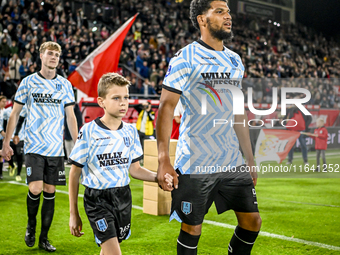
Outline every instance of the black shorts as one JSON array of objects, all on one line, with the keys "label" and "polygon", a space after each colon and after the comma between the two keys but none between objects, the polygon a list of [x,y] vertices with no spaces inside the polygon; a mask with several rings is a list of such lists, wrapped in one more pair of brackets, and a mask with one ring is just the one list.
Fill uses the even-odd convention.
[{"label": "black shorts", "polygon": [[1,139],[0,142],[0,149],[2,149],[3,145],[3,139]]},{"label": "black shorts", "polygon": [[197,225],[202,224],[205,215],[214,201],[218,214],[220,214],[231,209],[237,212],[259,212],[258,209],[256,194],[252,179],[249,172],[239,173],[231,175],[223,172],[221,173],[207,174],[199,177],[190,175],[181,175],[177,169],[176,171],[179,175],[179,182],[178,189],[174,189],[172,192],[172,203],[170,217],[170,221],[173,219],[183,222],[189,225]]},{"label": "black shorts", "polygon": [[33,181],[38,181],[43,180],[44,183],[52,185],[66,185],[65,171],[64,166],[64,157],[52,157],[42,156],[38,154],[29,154],[31,153],[25,155],[25,161],[27,177],[27,184]]},{"label": "black shorts", "polygon": [[131,191],[129,185],[126,186],[101,190],[93,189],[86,187],[84,195],[84,207],[95,236],[95,240],[98,245],[112,238],[117,237],[119,242],[128,239],[130,235],[131,217],[132,204]]}]

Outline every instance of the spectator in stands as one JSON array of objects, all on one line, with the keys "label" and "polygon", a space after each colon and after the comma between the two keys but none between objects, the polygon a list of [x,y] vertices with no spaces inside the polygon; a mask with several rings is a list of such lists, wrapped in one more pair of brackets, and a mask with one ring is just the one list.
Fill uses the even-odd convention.
[{"label": "spectator in stands", "polygon": [[151,102],[147,101],[147,102],[138,105],[134,107],[137,110],[139,114],[136,125],[143,150],[144,152],[144,140],[149,138],[149,137],[153,135],[154,131],[154,127],[153,122],[155,118],[155,114],[151,106]]},{"label": "spectator in stands", "polygon": [[22,59],[22,63],[19,68],[19,71],[21,78],[22,79],[26,77],[29,70],[29,68],[27,64],[27,60],[26,59]]},{"label": "spectator in stands", "polygon": [[17,54],[15,53],[12,58],[9,59],[9,71],[10,77],[14,82],[18,82],[21,78],[21,76],[19,70],[22,63],[23,62],[19,59]]},{"label": "spectator in stands", "polygon": [[0,47],[0,53],[1,59],[0,68],[4,68],[3,67],[7,68],[8,64],[8,61],[11,54],[10,46],[7,43],[7,39],[8,38],[4,37],[1,42]]}]

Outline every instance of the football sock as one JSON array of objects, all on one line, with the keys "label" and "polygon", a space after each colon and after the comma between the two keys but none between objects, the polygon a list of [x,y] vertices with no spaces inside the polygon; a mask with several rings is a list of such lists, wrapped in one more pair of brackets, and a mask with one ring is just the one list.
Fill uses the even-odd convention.
[{"label": "football sock", "polygon": [[41,213],[41,228],[40,241],[43,241],[47,239],[47,235],[52,222],[53,217],[54,213],[55,199],[55,192],[53,193],[48,193],[44,191],[43,194],[44,199],[43,202]]},{"label": "football sock", "polygon": [[30,226],[35,228],[36,224],[36,217],[38,210],[40,202],[40,193],[36,195],[35,195],[29,191],[27,197],[27,207],[28,219],[28,223]]},{"label": "football sock", "polygon": [[199,241],[200,235],[196,236],[191,235],[181,229],[179,236],[177,240],[177,255],[197,255],[197,246]]},{"label": "football sock", "polygon": [[[1,162],[0,165],[0,175],[2,175],[3,171],[3,162]],[[2,161],[2,160],[1,159],[1,161]]]},{"label": "football sock", "polygon": [[247,230],[244,229],[238,226],[237,226],[228,247],[228,254],[231,255],[250,255],[254,243],[257,237],[259,232],[255,232]]}]

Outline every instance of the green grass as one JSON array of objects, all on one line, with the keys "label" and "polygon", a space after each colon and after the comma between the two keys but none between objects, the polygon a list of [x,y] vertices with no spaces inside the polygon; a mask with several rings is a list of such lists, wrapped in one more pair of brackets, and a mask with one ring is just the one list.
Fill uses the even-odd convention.
[{"label": "green grass", "polygon": [[[276,178],[280,175],[268,174],[259,177],[256,188],[260,212],[263,221],[261,231],[310,241],[340,247],[340,177],[340,173],[313,173],[296,173],[285,178]],[[38,250],[37,244],[32,248],[25,247],[24,238],[27,219],[26,212],[26,202],[27,186],[7,183],[5,181],[13,181],[14,177],[9,177],[7,172],[4,172],[4,180],[0,182],[0,254],[46,254],[46,252]],[[132,209],[132,234],[129,240],[123,242],[121,246],[123,254],[149,255],[176,254],[176,240],[181,226],[177,221],[168,222],[168,216],[153,216],[144,214],[140,209]],[[83,208],[83,200],[79,198],[80,211],[83,222],[83,230],[86,234],[80,238],[73,237],[70,233],[68,226],[69,214],[67,194],[57,193],[56,200],[56,210],[49,236],[52,244],[56,246],[58,254],[99,254],[100,250],[95,244],[92,232]],[[255,245],[252,254],[257,255],[280,255],[284,254],[299,255],[340,254],[340,250],[333,250],[259,235]],[[200,241],[198,254],[227,254],[227,246],[233,233],[231,229],[204,223]],[[207,220],[236,225],[236,218],[232,210],[218,216],[213,205],[205,219]],[[142,182],[132,179],[131,186],[134,206],[142,206]],[[329,150],[329,154],[335,154],[327,157],[328,163],[339,164],[340,150],[333,151]],[[298,166],[303,163],[297,152],[293,163]],[[316,164],[311,152],[309,158],[309,164]],[[58,190],[67,191],[67,187],[58,186]],[[84,187],[80,187],[80,194],[83,194]],[[36,231],[40,234],[40,224]]]}]

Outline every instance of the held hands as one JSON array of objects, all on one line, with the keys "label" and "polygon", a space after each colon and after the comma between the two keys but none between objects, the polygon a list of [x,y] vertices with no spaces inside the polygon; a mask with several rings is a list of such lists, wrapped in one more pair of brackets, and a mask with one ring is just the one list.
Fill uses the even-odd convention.
[{"label": "held hands", "polygon": [[8,145],[10,144],[4,143],[3,142],[3,146],[1,154],[3,158],[7,161],[9,161],[14,153],[13,154],[13,149]]},{"label": "held hands", "polygon": [[19,136],[15,135],[13,138],[13,142],[16,146],[20,141]]},{"label": "held hands", "polygon": [[82,222],[80,217],[79,214],[73,214],[71,213],[70,215],[69,226],[71,234],[77,237],[80,237],[85,233],[81,232],[82,228]]},{"label": "held hands", "polygon": [[175,188],[176,190],[178,187],[178,175],[170,163],[160,163],[158,168],[157,175],[158,184],[159,184],[161,188],[165,191],[171,191]]}]

